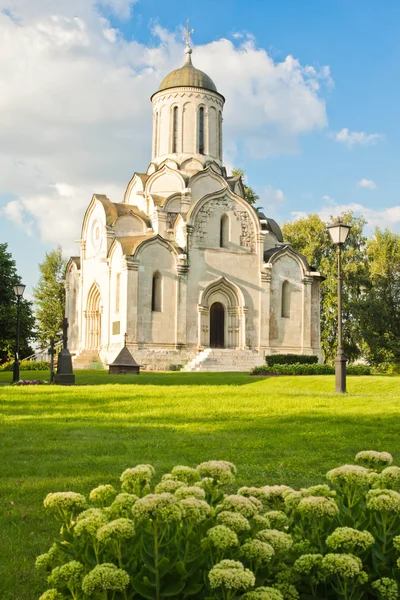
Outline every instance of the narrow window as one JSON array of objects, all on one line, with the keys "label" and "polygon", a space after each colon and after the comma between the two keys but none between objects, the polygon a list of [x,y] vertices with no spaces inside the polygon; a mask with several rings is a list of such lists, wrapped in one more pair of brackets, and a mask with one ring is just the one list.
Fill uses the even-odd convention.
[{"label": "narrow window", "polygon": [[156,112],[155,119],[155,131],[154,150],[154,156],[157,156],[158,152],[158,134],[159,120],[159,116],[158,112]]},{"label": "narrow window", "polygon": [[156,272],[153,276],[152,281],[152,312],[161,312],[161,307],[162,285],[162,278],[160,273]]},{"label": "narrow window", "polygon": [[116,278],[115,301],[115,312],[118,313],[119,313],[120,309],[120,273],[118,273],[116,274]]},{"label": "narrow window", "polygon": [[218,142],[219,146],[218,148],[219,152],[218,157],[219,155],[220,160],[222,160],[222,116],[221,112],[219,112],[218,127]]},{"label": "narrow window", "polygon": [[290,303],[291,297],[290,284],[288,281],[284,281],[282,285],[282,299],[281,316],[284,318],[290,318]]},{"label": "narrow window", "polygon": [[199,108],[199,152],[200,154],[204,154],[204,107]]},{"label": "narrow window", "polygon": [[229,218],[226,214],[222,216],[220,223],[220,247],[225,248],[229,247]]},{"label": "narrow window", "polygon": [[176,105],[173,110],[173,145],[172,152],[175,153],[177,152],[178,144],[178,108]]}]

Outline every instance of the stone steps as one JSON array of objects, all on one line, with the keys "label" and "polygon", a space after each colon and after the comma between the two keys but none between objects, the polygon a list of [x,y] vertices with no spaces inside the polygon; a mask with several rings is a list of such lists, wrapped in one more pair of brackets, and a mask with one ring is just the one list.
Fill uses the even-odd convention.
[{"label": "stone steps", "polygon": [[250,372],[255,366],[262,365],[264,361],[263,357],[258,354],[250,350],[220,349],[215,349],[207,348],[198,354],[193,360],[188,362],[181,370],[185,372]]}]

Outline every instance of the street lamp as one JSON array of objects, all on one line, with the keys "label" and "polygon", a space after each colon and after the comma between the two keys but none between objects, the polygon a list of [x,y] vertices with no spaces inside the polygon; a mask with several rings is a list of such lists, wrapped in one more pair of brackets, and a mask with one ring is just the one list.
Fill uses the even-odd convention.
[{"label": "street lamp", "polygon": [[345,224],[340,221],[338,221],[327,227],[332,241],[337,247],[338,278],[338,282],[337,286],[338,290],[338,338],[337,355],[335,361],[336,393],[346,393],[346,366],[347,360],[343,353],[342,338],[342,287],[341,264],[341,249],[346,240],[351,227],[350,225]]},{"label": "street lamp", "polygon": [[19,381],[20,374],[19,355],[19,350],[20,328],[20,309],[21,299],[23,295],[26,286],[23,284],[18,284],[13,287],[14,293],[17,298],[17,316],[16,339],[15,358],[13,370],[13,382]]}]

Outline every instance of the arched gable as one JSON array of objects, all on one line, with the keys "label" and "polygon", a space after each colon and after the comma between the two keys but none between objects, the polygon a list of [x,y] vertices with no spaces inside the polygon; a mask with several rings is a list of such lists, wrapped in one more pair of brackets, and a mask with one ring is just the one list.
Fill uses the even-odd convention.
[{"label": "arched gable", "polygon": [[100,288],[97,282],[93,282],[88,292],[86,299],[86,311],[97,311],[101,310],[102,305],[101,300],[101,295]]},{"label": "arched gable", "polygon": [[310,272],[311,269],[306,257],[295,251],[291,245],[288,244],[277,248],[273,248],[264,252],[264,261],[269,263],[273,265],[279,261],[285,258],[289,258],[293,260],[297,263],[301,273],[303,276]]},{"label": "arched gable", "polygon": [[145,221],[137,215],[132,212],[126,214],[119,217],[114,224],[114,232],[117,237],[123,237],[135,235],[141,235],[145,234],[147,229],[147,225]]},{"label": "arched gable", "polygon": [[[129,183],[125,192],[123,202],[129,204],[138,204],[135,198],[135,202],[131,202],[131,197],[134,198],[136,194],[143,195],[145,187],[146,182],[149,176],[148,174],[138,173],[135,172]],[[138,207],[141,202],[139,199]],[[139,207],[143,210],[142,206]]]},{"label": "arched gable", "polygon": [[166,212],[170,212],[179,213],[181,209],[181,195],[182,194],[178,193],[177,194],[173,194],[166,199],[164,204],[163,205],[163,210]]},{"label": "arched gable", "polygon": [[164,164],[164,166],[149,177],[146,184],[145,191],[148,194],[154,194],[166,197],[177,192],[183,192],[186,187],[186,183],[184,177],[177,171]]},{"label": "arched gable", "polygon": [[159,245],[163,247],[169,251],[176,259],[178,255],[177,249],[169,242],[163,238],[159,235],[156,235],[142,241],[141,241],[135,249],[133,256],[138,260],[140,260],[141,255],[143,251],[154,245],[156,246]]},{"label": "arched gable", "polygon": [[189,186],[190,184],[192,202],[194,203],[209,194],[229,188],[228,187],[227,183],[223,177],[214,171],[211,165],[205,169],[196,173],[196,174],[191,177]]}]

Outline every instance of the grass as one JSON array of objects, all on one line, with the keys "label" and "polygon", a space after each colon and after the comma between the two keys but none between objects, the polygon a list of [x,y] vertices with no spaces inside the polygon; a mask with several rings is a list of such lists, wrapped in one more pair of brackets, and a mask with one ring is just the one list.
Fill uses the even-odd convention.
[{"label": "grass", "polygon": [[[321,482],[327,469],[353,460],[357,451],[364,449],[382,449],[390,452],[400,461],[400,377],[348,377],[349,395],[341,396],[334,395],[334,377],[326,376],[262,378],[239,374],[143,373],[139,376],[109,376],[105,371],[77,372],[77,387],[0,387],[1,442],[0,481],[0,600],[33,600],[41,595],[44,584],[34,571],[34,557],[48,549],[57,532],[57,525],[47,518],[42,505],[43,499],[49,491],[73,490],[87,494],[96,485],[109,482],[117,486],[119,474],[129,466],[145,462],[153,463],[159,475],[176,464],[194,465],[211,458],[231,460],[238,466],[238,483],[256,485],[282,483],[298,486]],[[28,379],[49,377],[46,372],[26,372],[21,375]],[[10,381],[11,373],[0,373],[0,381]]]}]

